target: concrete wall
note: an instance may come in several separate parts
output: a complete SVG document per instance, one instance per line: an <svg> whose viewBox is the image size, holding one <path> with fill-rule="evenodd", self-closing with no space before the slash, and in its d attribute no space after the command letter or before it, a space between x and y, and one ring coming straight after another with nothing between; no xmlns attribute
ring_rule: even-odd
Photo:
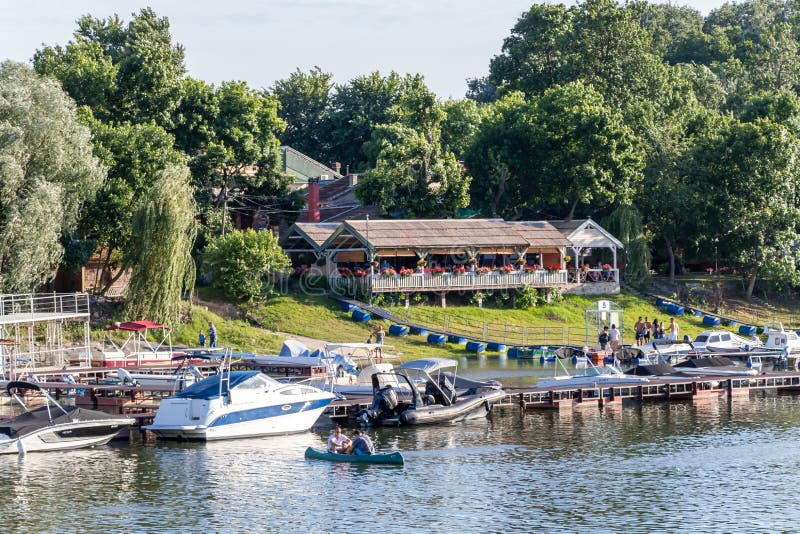
<svg viewBox="0 0 800 534"><path fill-rule="evenodd" d="M620 285L616 282L591 282L593 283L572 284L568 284L564 290L564 293L568 294L583 295L601 295L620 294Z"/></svg>

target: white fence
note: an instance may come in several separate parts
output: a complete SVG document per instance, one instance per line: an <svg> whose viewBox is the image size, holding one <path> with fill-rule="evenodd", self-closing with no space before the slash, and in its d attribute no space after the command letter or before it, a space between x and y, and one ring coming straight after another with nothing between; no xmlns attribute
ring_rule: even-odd
<svg viewBox="0 0 800 534"><path fill-rule="evenodd" d="M333 290L352 291L353 285L376 292L455 290L472 290L495 289L521 287L525 285L536 287L554 287L567 285L568 279L566 269L558 271L528 271L524 272L458 273L430 274L416 273L409 275L400 275L388 276L380 275L352 278L346 278L339 276L330 277L329 282Z"/></svg>

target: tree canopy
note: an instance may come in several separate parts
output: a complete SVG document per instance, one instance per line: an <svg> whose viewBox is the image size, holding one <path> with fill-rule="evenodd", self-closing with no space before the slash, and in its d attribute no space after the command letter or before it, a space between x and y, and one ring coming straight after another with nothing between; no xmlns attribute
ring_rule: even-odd
<svg viewBox="0 0 800 534"><path fill-rule="evenodd" d="M0 64L0 292L18 292L29 291L50 280L63 256L62 235L76 227L82 205L93 198L105 175L105 169L93 154L89 129L79 123L75 105L55 81L40 76L23 64L6 61Z"/></svg>

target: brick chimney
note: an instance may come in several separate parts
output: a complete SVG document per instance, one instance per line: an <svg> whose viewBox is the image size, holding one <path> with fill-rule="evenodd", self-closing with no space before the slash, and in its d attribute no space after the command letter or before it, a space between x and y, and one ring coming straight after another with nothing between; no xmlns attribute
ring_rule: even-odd
<svg viewBox="0 0 800 534"><path fill-rule="evenodd" d="M335 162L333 162L332 166L333 170L340 174L341 174L341 163L337 161Z"/></svg>
<svg viewBox="0 0 800 534"><path fill-rule="evenodd" d="M320 222L320 211L319 206L320 200L320 194L319 190L320 186L320 179L318 177L308 179L307 201L308 211L308 216L307 218L308 222Z"/></svg>
<svg viewBox="0 0 800 534"><path fill-rule="evenodd" d="M359 177L359 175L357 174L348 174L347 176L348 180L348 184L349 186L353 186L357 185Z"/></svg>

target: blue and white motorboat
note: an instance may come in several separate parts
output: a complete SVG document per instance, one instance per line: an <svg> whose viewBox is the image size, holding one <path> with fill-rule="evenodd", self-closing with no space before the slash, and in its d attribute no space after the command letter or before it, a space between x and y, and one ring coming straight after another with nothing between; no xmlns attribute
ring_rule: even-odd
<svg viewBox="0 0 800 534"><path fill-rule="evenodd" d="M334 398L332 394L307 385L279 382L258 371L230 371L230 356L226 354L218 374L209 377L162 401L152 424L144 427L163 439L213 440L278 435L308 431Z"/></svg>

